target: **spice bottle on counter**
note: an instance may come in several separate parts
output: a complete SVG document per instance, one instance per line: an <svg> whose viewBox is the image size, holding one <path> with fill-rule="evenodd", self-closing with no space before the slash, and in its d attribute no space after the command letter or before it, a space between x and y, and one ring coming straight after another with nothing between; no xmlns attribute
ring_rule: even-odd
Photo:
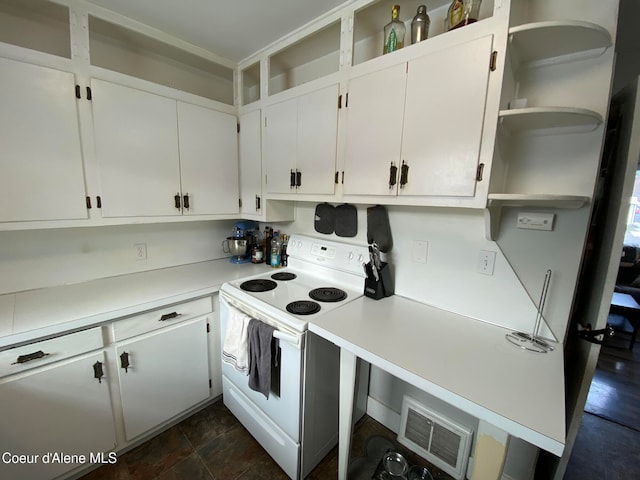
<svg viewBox="0 0 640 480"><path fill-rule="evenodd" d="M384 39L383 54L389 53L397 50L403 48L406 29L405 25L399 18L400 5L393 5L392 10L392 20L384 28Z"/></svg>
<svg viewBox="0 0 640 480"><path fill-rule="evenodd" d="M271 242L273 231L270 227L266 226L264 231L263 242L263 250L264 260L267 265L270 265L270 254Z"/></svg>
<svg viewBox="0 0 640 480"><path fill-rule="evenodd" d="M281 266L281 244L279 236L279 232L275 231L272 238L271 243L271 247L270 264L272 268L277 268Z"/></svg>
<svg viewBox="0 0 640 480"><path fill-rule="evenodd" d="M424 5L420 5L417 10L417 12L411 23L411 43L414 44L426 39L428 35L430 23L430 19L427 13L426 6Z"/></svg>
<svg viewBox="0 0 640 480"><path fill-rule="evenodd" d="M287 252L288 240L288 235L284 234L282 236L281 244L282 242L281 251L281 266L284 267L288 266L288 256Z"/></svg>

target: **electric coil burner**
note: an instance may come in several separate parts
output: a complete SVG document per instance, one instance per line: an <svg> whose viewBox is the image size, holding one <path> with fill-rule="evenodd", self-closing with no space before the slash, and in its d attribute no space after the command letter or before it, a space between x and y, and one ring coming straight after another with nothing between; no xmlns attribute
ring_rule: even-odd
<svg viewBox="0 0 640 480"><path fill-rule="evenodd" d="M271 280L267 279L263 279L259 278L245 281L239 286L243 290L251 292L264 292L272 290L277 287L277 283Z"/></svg>
<svg viewBox="0 0 640 480"><path fill-rule="evenodd" d="M297 277L295 273L289 272L279 272L272 275L271 276L272 279L280 281L288 281L293 280Z"/></svg>
<svg viewBox="0 0 640 480"><path fill-rule="evenodd" d="M334 287L323 287L314 289L309 292L309 297L315 300L323 302L339 302L347 298L347 295L345 291Z"/></svg>
<svg viewBox="0 0 640 480"><path fill-rule="evenodd" d="M310 315L316 313L321 309L320 305L316 302L307 300L302 300L296 301L287 304L286 309L288 312L299 315Z"/></svg>

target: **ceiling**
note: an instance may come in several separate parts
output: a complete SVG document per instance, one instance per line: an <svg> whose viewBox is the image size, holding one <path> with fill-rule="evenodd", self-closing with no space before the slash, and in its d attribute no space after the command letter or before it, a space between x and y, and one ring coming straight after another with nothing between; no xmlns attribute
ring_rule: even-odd
<svg viewBox="0 0 640 480"><path fill-rule="evenodd" d="M107 9L160 30L186 42L205 49L231 61L238 62L323 14L346 2L342 0L165 0L86 0L87 2Z"/></svg>

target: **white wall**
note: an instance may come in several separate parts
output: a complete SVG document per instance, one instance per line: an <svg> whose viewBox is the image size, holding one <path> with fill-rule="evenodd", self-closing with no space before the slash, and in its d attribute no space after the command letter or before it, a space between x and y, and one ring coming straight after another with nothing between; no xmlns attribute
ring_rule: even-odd
<svg viewBox="0 0 640 480"><path fill-rule="evenodd" d="M222 252L221 242L231 234L233 221L215 221L211 222L193 222L43 230L9 231L0 233L0 294L45 287L75 283L95 279L209 260L229 256ZM134 244L147 243L147 260L136 260L134 254Z"/></svg>
<svg viewBox="0 0 640 480"><path fill-rule="evenodd" d="M521 284L518 274L511 268L509 259L504 256L498 244L485 238L483 210L445 209L418 207L400 207L388 206L388 210L394 245L391 252L382 258L390 263L395 281L397 294L480 320L512 329L530 331L535 321L537 304L545 270L539 278L538 288L533 288L531 296ZM296 208L296 221L284 228L285 232L310 234L325 237L314 231L313 223L315 204L299 203ZM493 275L478 274L477 267L480 250L488 250L496 253L496 261ZM341 239L333 235L327 237L337 240L366 244L366 205L358 205L358 234L355 238ZM413 241L428 241L427 263L417 263L412 260ZM546 329L542 331L547 337L551 333Z"/></svg>

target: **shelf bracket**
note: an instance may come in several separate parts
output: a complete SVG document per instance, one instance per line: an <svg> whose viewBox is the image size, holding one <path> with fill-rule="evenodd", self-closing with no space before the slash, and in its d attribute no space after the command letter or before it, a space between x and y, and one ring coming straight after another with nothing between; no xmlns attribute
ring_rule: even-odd
<svg viewBox="0 0 640 480"><path fill-rule="evenodd" d="M491 241L495 241L497 238L499 230L502 213L502 206L487 206L484 210L485 232L485 236L487 240Z"/></svg>

